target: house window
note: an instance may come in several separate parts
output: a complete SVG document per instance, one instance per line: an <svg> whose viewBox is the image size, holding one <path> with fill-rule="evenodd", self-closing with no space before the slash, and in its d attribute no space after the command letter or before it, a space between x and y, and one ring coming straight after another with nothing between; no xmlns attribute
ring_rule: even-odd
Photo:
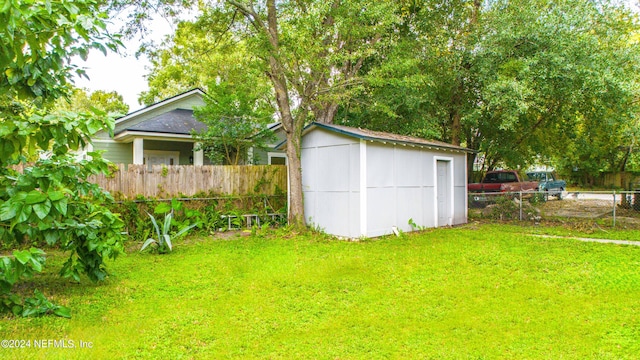
<svg viewBox="0 0 640 360"><path fill-rule="evenodd" d="M287 159L285 154L281 153L275 153L269 152L268 155L268 164L271 165L287 165Z"/></svg>

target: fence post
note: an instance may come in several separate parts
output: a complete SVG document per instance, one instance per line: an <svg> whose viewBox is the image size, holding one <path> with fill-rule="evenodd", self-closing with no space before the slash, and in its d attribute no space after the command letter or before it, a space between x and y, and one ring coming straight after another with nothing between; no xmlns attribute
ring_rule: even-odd
<svg viewBox="0 0 640 360"><path fill-rule="evenodd" d="M616 192L617 191L613 190L613 227L617 226L616 225Z"/></svg>
<svg viewBox="0 0 640 360"><path fill-rule="evenodd" d="M522 192L520 189L519 194L519 218L521 222L523 219L523 204L522 206L523 200L522 196Z"/></svg>

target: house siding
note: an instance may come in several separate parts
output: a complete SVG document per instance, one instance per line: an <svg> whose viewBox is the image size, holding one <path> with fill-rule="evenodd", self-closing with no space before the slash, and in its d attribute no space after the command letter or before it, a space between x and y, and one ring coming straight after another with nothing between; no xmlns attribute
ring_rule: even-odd
<svg viewBox="0 0 640 360"><path fill-rule="evenodd" d="M114 163L130 164L133 162L132 149L132 143L120 143L113 141L93 141L93 147L94 151L100 150L105 151L103 155L104 158Z"/></svg>
<svg viewBox="0 0 640 360"><path fill-rule="evenodd" d="M253 154L254 164L259 165L268 165L269 161L268 157L268 153L276 153L280 154L285 155L285 151L270 149L266 151L264 150L254 149ZM271 143L266 146L268 147L273 148L278 144L283 143L286 139L286 135L283 129L279 128L278 130L274 131L274 139Z"/></svg>
<svg viewBox="0 0 640 360"><path fill-rule="evenodd" d="M132 143L121 143L113 141L94 141L93 148L95 151L100 150L105 151L103 155L104 158L116 164L133 164L132 146L133 147ZM190 157L193 156L193 143L189 142L171 142L151 140L144 140L144 150L176 151L180 152L179 161L179 165L190 165ZM212 162L205 156L203 165L212 165Z"/></svg>

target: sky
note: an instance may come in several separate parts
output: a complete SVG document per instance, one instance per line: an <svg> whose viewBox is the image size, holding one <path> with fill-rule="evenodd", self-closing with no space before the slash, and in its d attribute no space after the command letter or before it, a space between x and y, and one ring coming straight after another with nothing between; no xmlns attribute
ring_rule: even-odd
<svg viewBox="0 0 640 360"><path fill-rule="evenodd" d="M129 105L129 112L134 111L143 107L137 100L140 93L148 89L147 82L144 77L149 71L150 61L144 56L135 58L135 53L138 49L141 42L139 38L123 41L126 48L121 50L121 54L110 52L105 56L99 51L95 50L90 53L86 62L78 58L74 63L79 66L85 68L89 79L75 77L75 86L88 89L92 92L97 90L110 91L115 91L122 95L125 103ZM152 21L149 34L145 40L161 41L167 35L173 33L172 25L167 20L159 19Z"/></svg>

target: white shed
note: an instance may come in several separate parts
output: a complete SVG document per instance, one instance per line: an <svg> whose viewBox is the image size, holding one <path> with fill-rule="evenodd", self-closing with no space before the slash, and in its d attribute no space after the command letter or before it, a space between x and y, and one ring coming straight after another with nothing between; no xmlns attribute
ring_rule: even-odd
<svg viewBox="0 0 640 360"><path fill-rule="evenodd" d="M319 227L329 234L351 238L380 236L392 233L394 227L406 231L412 231L410 220L419 227L436 227L467 223L467 153L472 150L442 142L336 125L312 123L303 132L301 157L305 215L309 224Z"/></svg>

